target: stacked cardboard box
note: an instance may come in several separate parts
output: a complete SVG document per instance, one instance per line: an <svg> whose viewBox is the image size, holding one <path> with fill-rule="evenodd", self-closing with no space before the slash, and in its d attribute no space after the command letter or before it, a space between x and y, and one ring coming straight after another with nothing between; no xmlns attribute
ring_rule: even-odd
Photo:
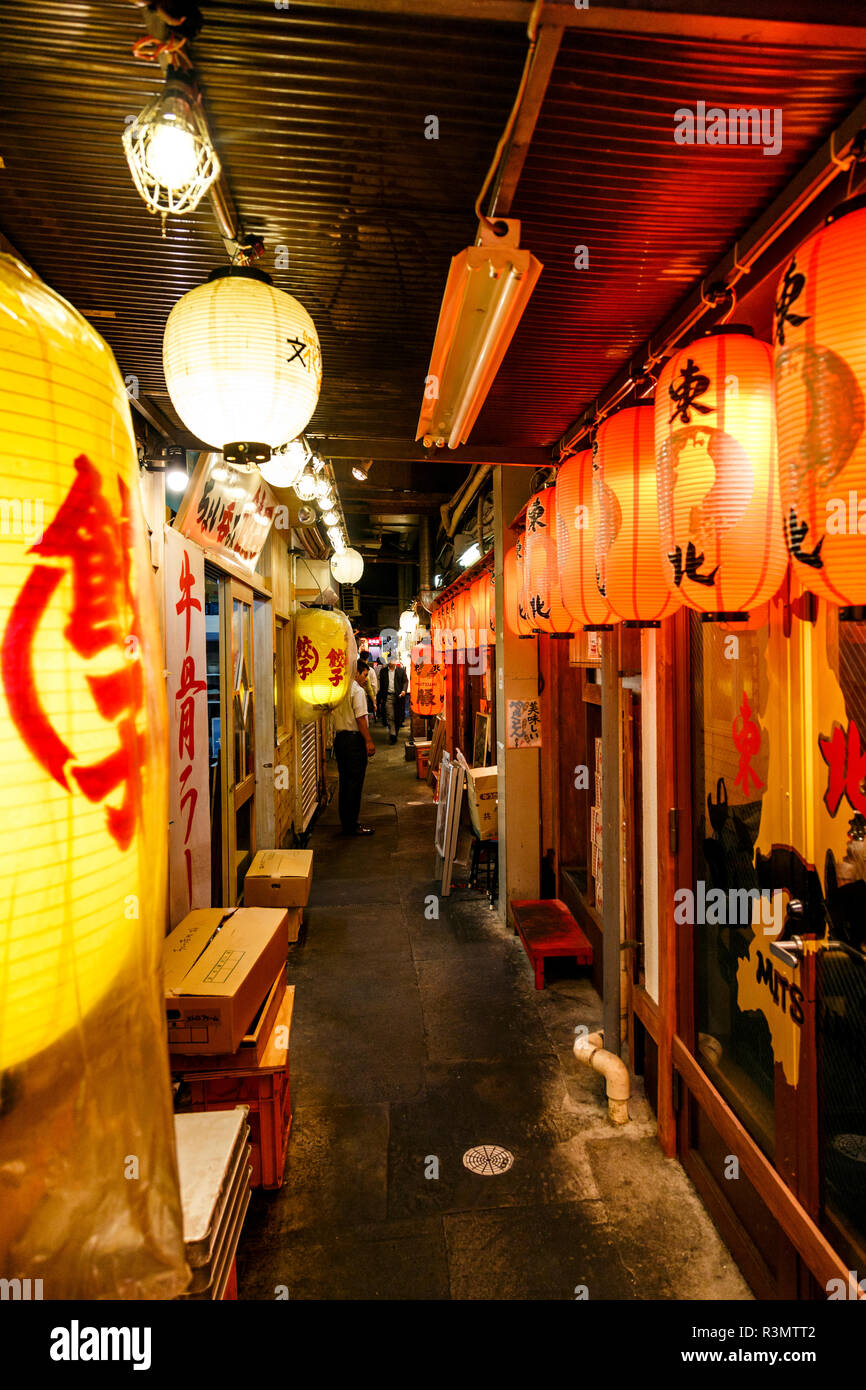
<svg viewBox="0 0 866 1390"><path fill-rule="evenodd" d="M311 887L313 867L313 852L306 850L281 850L271 849L257 852L245 877L244 900L246 906L281 907L288 909L288 942L297 942L303 919L303 909L308 901Z"/></svg>
<svg viewBox="0 0 866 1390"><path fill-rule="evenodd" d="M496 767L469 768L466 781L471 824L475 832L481 840L495 839L498 835L498 773Z"/></svg>

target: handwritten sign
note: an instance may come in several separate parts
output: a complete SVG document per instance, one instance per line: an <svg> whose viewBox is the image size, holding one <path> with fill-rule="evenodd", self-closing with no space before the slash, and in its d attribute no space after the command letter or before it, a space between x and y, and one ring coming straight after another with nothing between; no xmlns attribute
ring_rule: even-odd
<svg viewBox="0 0 866 1390"><path fill-rule="evenodd" d="M218 555L226 565L241 577L248 579L255 569L278 508L277 502L258 470L244 472L226 465L220 453L211 452L201 454L173 524L175 529L204 549Z"/></svg>
<svg viewBox="0 0 866 1390"><path fill-rule="evenodd" d="M514 748L541 747L541 725L539 701L535 699L528 700L511 700L507 701L506 748Z"/></svg>
<svg viewBox="0 0 866 1390"><path fill-rule="evenodd" d="M193 909L211 906L211 853L208 770L209 756L204 598L204 558L200 549L166 526L164 563L167 690L170 736L170 794L169 883L170 923L173 928Z"/></svg>

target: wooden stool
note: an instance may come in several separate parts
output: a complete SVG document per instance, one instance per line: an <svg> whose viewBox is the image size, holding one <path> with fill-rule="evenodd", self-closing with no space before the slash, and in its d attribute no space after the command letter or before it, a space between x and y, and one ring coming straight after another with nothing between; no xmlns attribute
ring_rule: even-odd
<svg viewBox="0 0 866 1390"><path fill-rule="evenodd" d="M545 988L544 963L547 957L575 957L577 965L591 965L593 958L592 946L565 904L557 899L512 901L511 906L516 928L535 972L535 988Z"/></svg>

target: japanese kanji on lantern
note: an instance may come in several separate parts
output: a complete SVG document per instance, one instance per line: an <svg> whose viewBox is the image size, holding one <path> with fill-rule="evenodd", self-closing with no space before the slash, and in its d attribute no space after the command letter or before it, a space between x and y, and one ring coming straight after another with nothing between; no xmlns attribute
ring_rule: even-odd
<svg viewBox="0 0 866 1390"><path fill-rule="evenodd" d="M511 632L521 638L530 638L534 636L525 605L525 590L523 570L523 538L521 534L507 552L504 558L503 576L504 584L504 607L506 623Z"/></svg>
<svg viewBox="0 0 866 1390"><path fill-rule="evenodd" d="M604 628L619 621L609 602L599 591L596 578L596 558L595 549L598 517L593 487L592 451L588 448L568 459L558 470L555 487L556 495L557 557L560 591L564 607L574 616L575 627Z"/></svg>
<svg viewBox="0 0 866 1390"><path fill-rule="evenodd" d="M654 412L651 403L623 409L606 418L599 427L593 445L594 496L598 522L596 537L596 565L598 589L621 619L635 625L654 625L678 609L682 600L668 586L662 563L654 443Z"/></svg>
<svg viewBox="0 0 866 1390"><path fill-rule="evenodd" d="M442 662L437 660L432 645L424 643L413 646L411 656L412 675L410 685L410 702L412 711L418 715L430 717L440 714L444 707L444 668Z"/></svg>
<svg viewBox="0 0 866 1390"><path fill-rule="evenodd" d="M495 646L496 630L495 576L495 571L491 568L486 574L484 578L486 589L486 622L485 641L488 646Z"/></svg>
<svg viewBox="0 0 866 1390"><path fill-rule="evenodd" d="M354 671L356 652L353 633L348 618L340 611L310 608L300 610L295 616L294 675L294 704L297 721L303 724L312 722L336 707L347 694Z"/></svg>
<svg viewBox="0 0 866 1390"><path fill-rule="evenodd" d="M534 494L527 506L525 521L524 573L531 626L537 631L563 637L575 630L574 616L564 603L561 591L557 558L557 512L555 487L548 487Z"/></svg>
<svg viewBox="0 0 866 1390"><path fill-rule="evenodd" d="M778 286L774 328L777 421L783 530L797 579L803 587L844 607L866 604L866 336L864 332L866 285L861 269L866 241L866 202L861 196L844 202L829 215L823 226L801 245L787 263Z"/></svg>
<svg viewBox="0 0 866 1390"><path fill-rule="evenodd" d="M655 394L655 443L663 567L670 586L685 604L707 614L744 615L771 598L782 582L787 566L779 495L771 346L753 338L751 328L725 326L713 329L673 354L661 374Z"/></svg>
<svg viewBox="0 0 866 1390"><path fill-rule="evenodd" d="M164 926L168 828L166 720L162 651L128 398L111 350L82 317L16 259L0 255L0 489L12 520L0 544L0 748L7 794L0 802L0 1068L10 1080L0 1118L0 1212L15 1212L0 1242L0 1275L38 1271L51 1298L172 1298L186 1284L159 966ZM124 1154L141 1154L143 1167L133 1183L123 1171Z"/></svg>

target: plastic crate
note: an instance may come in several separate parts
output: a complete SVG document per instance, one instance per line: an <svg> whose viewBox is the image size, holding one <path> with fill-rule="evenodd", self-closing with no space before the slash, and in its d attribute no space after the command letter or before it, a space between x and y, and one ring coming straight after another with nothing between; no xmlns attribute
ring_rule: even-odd
<svg viewBox="0 0 866 1390"><path fill-rule="evenodd" d="M240 1104L249 1106L249 1116L253 1187L276 1188L282 1185L291 1119L289 1072L287 1066L283 1071L243 1075L233 1074L203 1078L187 1075L185 1079L191 1097L184 1108L195 1112L231 1109Z"/></svg>

